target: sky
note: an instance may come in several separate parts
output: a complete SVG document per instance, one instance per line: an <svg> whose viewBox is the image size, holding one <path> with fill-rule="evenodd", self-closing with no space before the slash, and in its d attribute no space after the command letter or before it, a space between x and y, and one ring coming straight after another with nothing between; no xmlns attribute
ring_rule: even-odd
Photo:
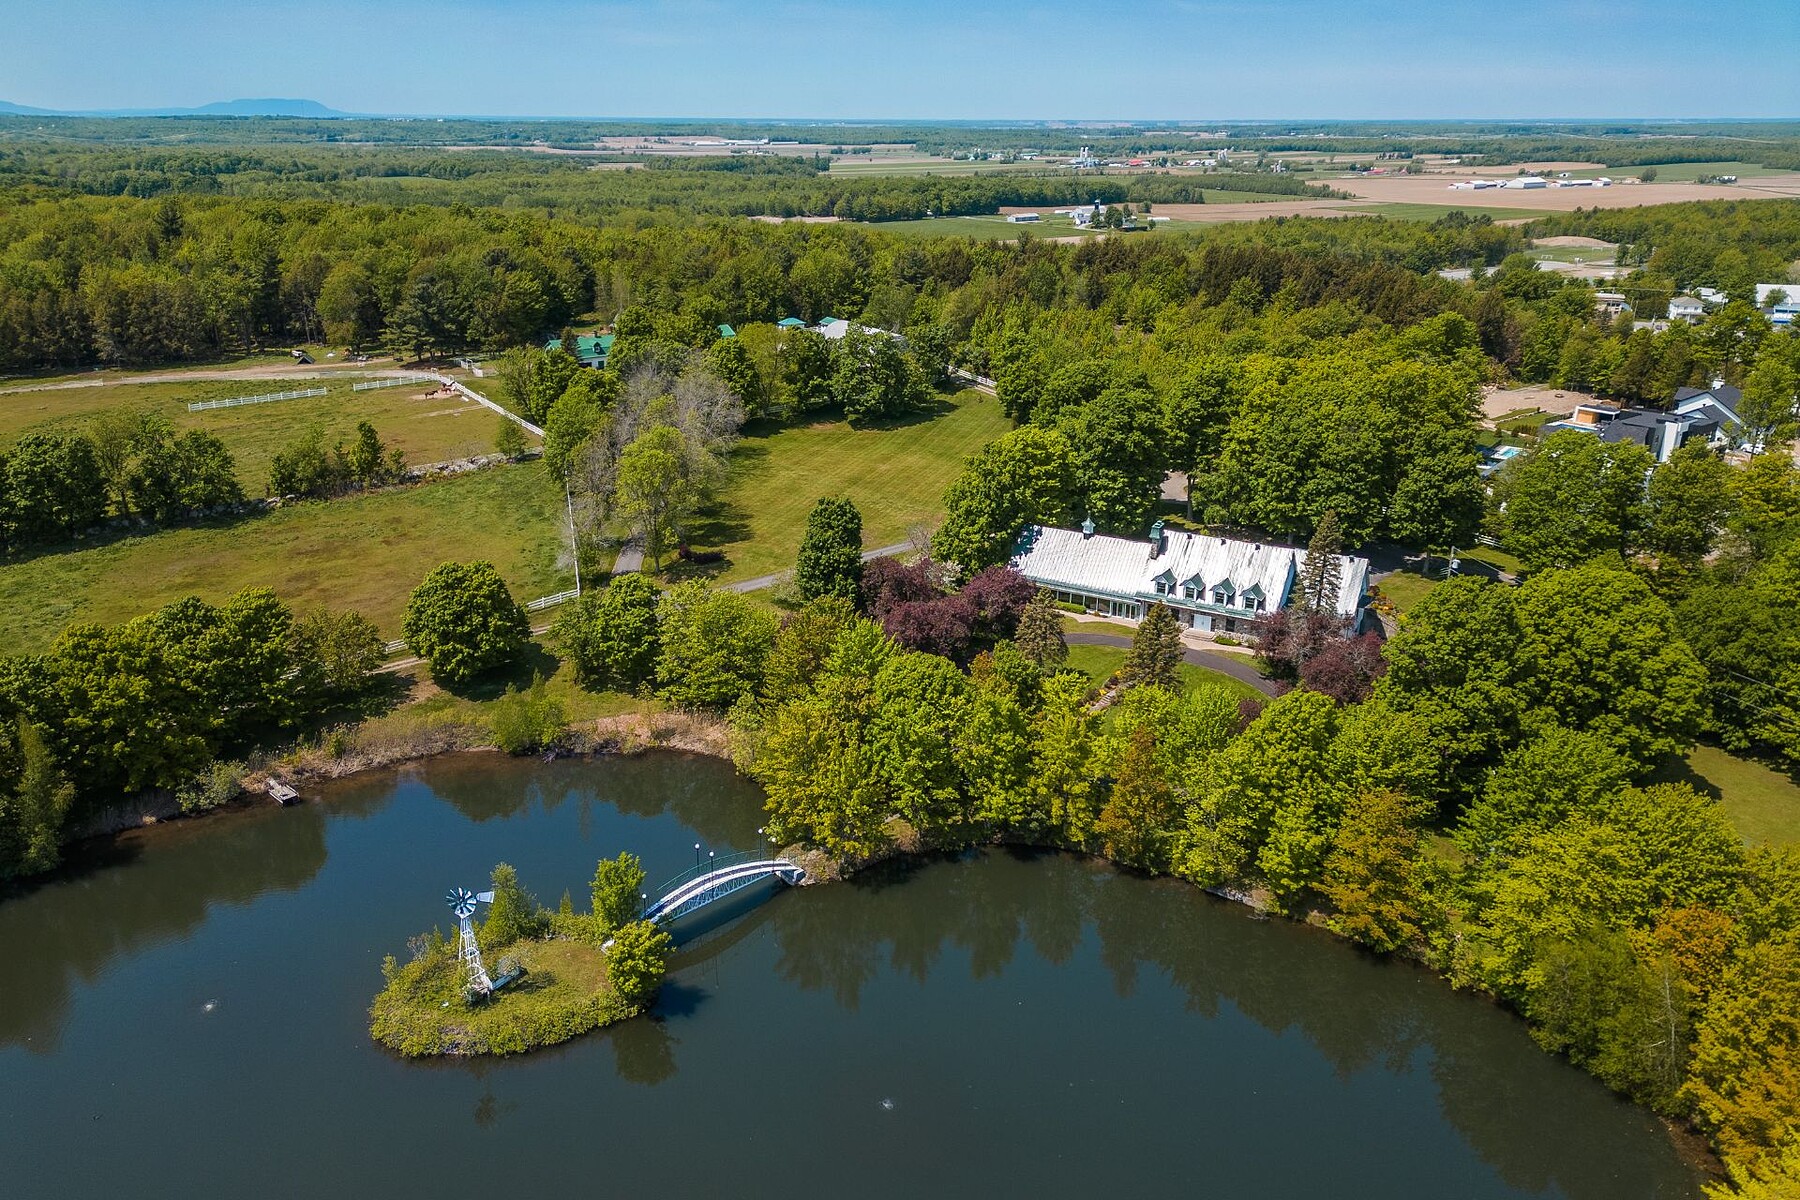
<svg viewBox="0 0 1800 1200"><path fill-rule="evenodd" d="M188 106L246 97L307 98L347 112L438 115L903 119L1275 119L1800 117L1800 0L1031 0L634 0L0 0L0 100L54 109Z"/></svg>

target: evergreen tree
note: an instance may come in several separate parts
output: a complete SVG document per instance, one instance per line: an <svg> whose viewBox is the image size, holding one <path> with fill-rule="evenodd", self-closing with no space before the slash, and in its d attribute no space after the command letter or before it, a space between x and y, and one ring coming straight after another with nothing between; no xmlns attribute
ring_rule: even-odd
<svg viewBox="0 0 1800 1200"><path fill-rule="evenodd" d="M1310 613L1334 613L1337 608L1337 598L1341 586L1343 541L1339 520L1334 511L1328 511L1322 517L1309 544L1305 561L1300 570L1296 585L1299 607Z"/></svg>
<svg viewBox="0 0 1800 1200"><path fill-rule="evenodd" d="M1040 588L1035 593L1022 614L1014 638L1014 643L1020 653L1041 668L1052 668L1066 661L1068 650L1062 627L1063 615L1048 590Z"/></svg>
<svg viewBox="0 0 1800 1200"><path fill-rule="evenodd" d="M1169 862L1169 841L1180 807L1161 765L1155 735L1146 724L1134 728L1120 762L1109 796L1099 815L1095 831L1108 858L1152 870L1165 870Z"/></svg>
<svg viewBox="0 0 1800 1200"><path fill-rule="evenodd" d="M499 863L493 870L491 877L492 902L478 932L478 940L482 948L490 951L501 948L521 939L537 936L541 931L541 921L537 902L519 883L515 869L507 863Z"/></svg>
<svg viewBox="0 0 1800 1200"><path fill-rule="evenodd" d="M794 581L802 599L808 602L823 596L836 596L854 602L859 595L862 573L862 518L854 502L846 498L821 498L810 512L796 561Z"/></svg>
<svg viewBox="0 0 1800 1200"><path fill-rule="evenodd" d="M1170 609L1164 604L1156 603L1151 605L1134 633L1133 643L1121 671L1122 677L1129 686L1147 686L1174 689L1177 685L1176 669L1182 661L1183 653L1179 623Z"/></svg>
<svg viewBox="0 0 1800 1200"><path fill-rule="evenodd" d="M0 795L0 879L46 871L57 863L63 823L73 800L73 789L57 770L38 727L21 718L17 728L17 749L21 768L17 786L12 796Z"/></svg>

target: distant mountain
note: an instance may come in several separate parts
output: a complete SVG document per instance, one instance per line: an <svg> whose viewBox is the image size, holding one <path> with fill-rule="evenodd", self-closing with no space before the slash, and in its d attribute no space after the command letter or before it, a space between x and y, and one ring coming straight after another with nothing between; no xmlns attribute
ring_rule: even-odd
<svg viewBox="0 0 1800 1200"><path fill-rule="evenodd" d="M182 114L207 115L264 116L330 118L350 115L309 99L262 98L258 99L241 99L208 104L197 108L177 111Z"/></svg>
<svg viewBox="0 0 1800 1200"><path fill-rule="evenodd" d="M11 115L59 116L116 116L120 117L221 115L317 118L339 118L351 115L308 99L257 98L216 102L197 107L91 110L78 111L45 109L0 101L0 114Z"/></svg>

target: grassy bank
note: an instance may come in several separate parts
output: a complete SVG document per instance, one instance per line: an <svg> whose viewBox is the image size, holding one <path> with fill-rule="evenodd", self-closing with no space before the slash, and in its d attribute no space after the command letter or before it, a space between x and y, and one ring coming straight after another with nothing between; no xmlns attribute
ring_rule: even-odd
<svg viewBox="0 0 1800 1200"><path fill-rule="evenodd" d="M412 487L284 508L248 518L170 530L15 561L0 569L0 637L18 653L44 648L64 626L77 621L122 622L189 594L217 603L244 587L268 586L298 611L323 606L362 611L390 638L399 636L399 619L409 593L431 568L446 560L491 559L521 602L572 586L563 495L540 463L495 468Z"/></svg>
<svg viewBox="0 0 1800 1200"><path fill-rule="evenodd" d="M726 554L723 582L751 578L792 567L808 514L819 497L848 495L862 512L864 545L870 548L905 541L912 525L941 517L941 495L969 456L1010 427L995 398L972 389L946 399L940 412L884 427L852 428L843 420L789 427L742 439L733 454L730 478L718 502L694 524L693 545Z"/></svg>
<svg viewBox="0 0 1800 1200"><path fill-rule="evenodd" d="M506 1055L555 1044L633 1016L640 1011L615 993L609 980L605 955L596 945L569 939L520 940L486 955L491 969L505 959L516 959L527 973L485 1002L471 1004L464 998L462 967L451 945L439 944L409 964L385 968L389 981L370 1008L370 1033L378 1043L406 1057L485 1054Z"/></svg>

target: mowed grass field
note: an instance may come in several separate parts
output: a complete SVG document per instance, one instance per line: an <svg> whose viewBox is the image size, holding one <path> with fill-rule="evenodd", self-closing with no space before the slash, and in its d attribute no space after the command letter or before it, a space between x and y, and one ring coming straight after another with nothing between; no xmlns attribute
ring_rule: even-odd
<svg viewBox="0 0 1800 1200"><path fill-rule="evenodd" d="M144 409L164 415L178 432L198 428L218 435L228 446L247 494L265 495L273 455L314 425L323 430L328 443L353 440L358 422L369 421L386 444L399 448L411 464L445 461L490 452L500 417L454 393L434 392L436 384L412 384L355 392L350 379L245 379L229 381L152 382L0 393L0 448L31 430L79 426L110 410ZM300 390L326 386L327 395L189 413L188 403Z"/></svg>
<svg viewBox="0 0 1800 1200"><path fill-rule="evenodd" d="M182 528L17 561L0 568L0 642L16 653L43 649L67 624L80 621L119 623L191 593L215 603L246 587L268 586L295 609L355 609L375 621L387 639L397 638L407 596L429 570L446 560L491 560L521 602L573 586L563 494L539 462L480 471L417 486L289 507L233 522Z"/></svg>
<svg viewBox="0 0 1800 1200"><path fill-rule="evenodd" d="M1695 746L1682 761L1660 773L1658 778L1689 782L1701 790L1716 795L1738 832L1748 844L1800 843L1800 788L1792 778L1753 759L1737 756L1721 748L1704 744Z"/></svg>
<svg viewBox="0 0 1800 1200"><path fill-rule="evenodd" d="M970 389L945 400L941 414L888 427L853 429L843 420L783 428L766 435L745 437L734 451L730 478L718 502L696 522L691 543L697 548L723 551L728 558L720 579L728 582L791 569L811 508L820 497L849 496L861 509L866 549L905 541L913 524L940 518L942 493L969 456L1011 427L994 397Z"/></svg>
<svg viewBox="0 0 1800 1200"><path fill-rule="evenodd" d="M1096 686L1101 685L1122 667L1128 654L1125 648L1097 645L1070 645L1066 665L1087 675ZM1184 693L1191 693L1203 684L1220 686L1239 699L1267 699L1256 688L1222 672L1182 662L1176 669Z"/></svg>

